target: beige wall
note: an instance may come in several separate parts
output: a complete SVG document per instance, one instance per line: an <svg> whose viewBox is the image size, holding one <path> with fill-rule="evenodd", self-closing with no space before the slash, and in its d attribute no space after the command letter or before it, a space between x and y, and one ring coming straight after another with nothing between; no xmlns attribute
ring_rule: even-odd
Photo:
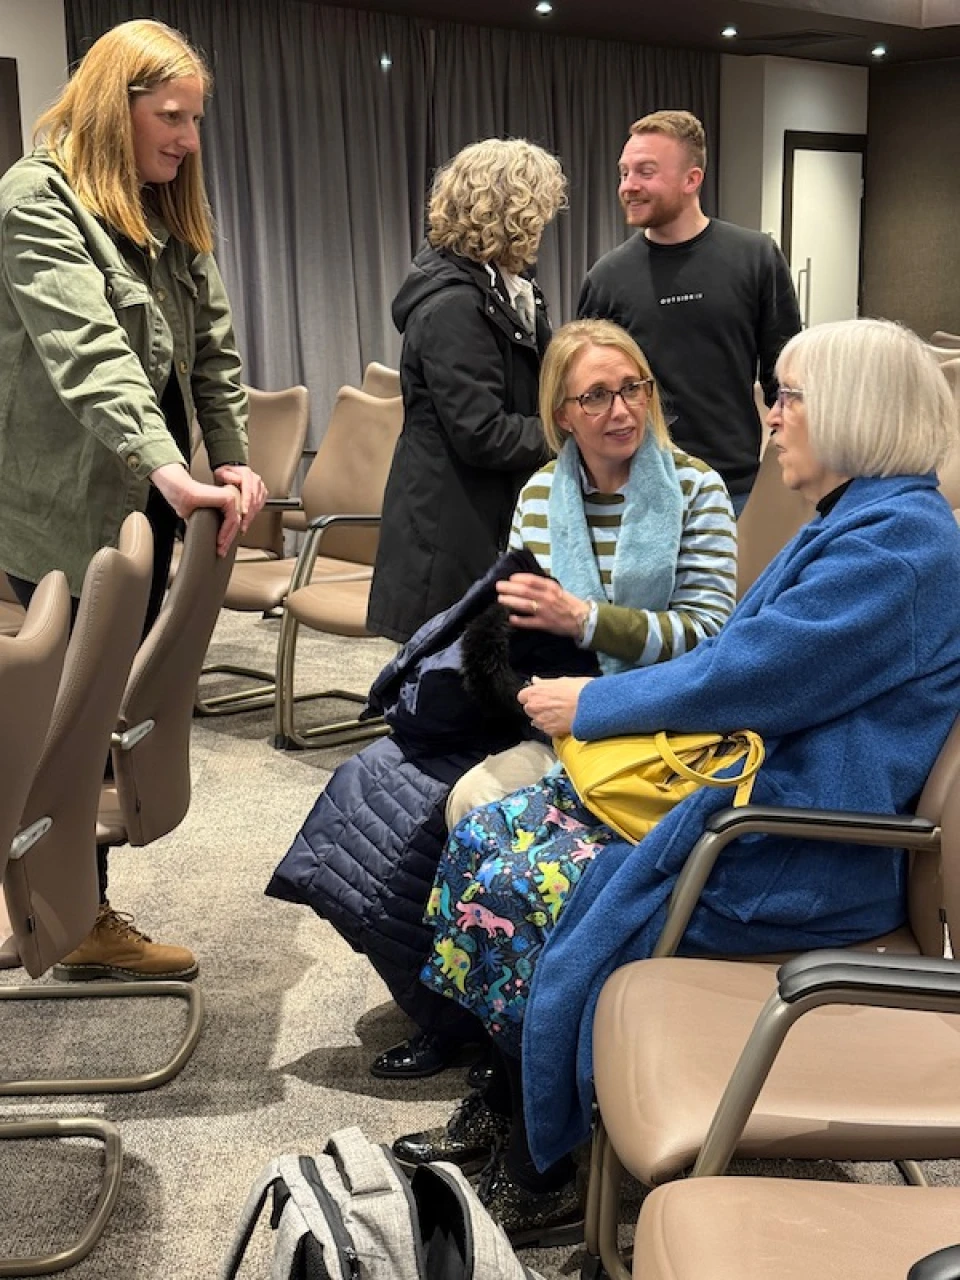
<svg viewBox="0 0 960 1280"><path fill-rule="evenodd" d="M936 328L960 333L960 126L960 58L879 68L871 70L865 211L864 312L902 321L928 338Z"/></svg>
<svg viewBox="0 0 960 1280"><path fill-rule="evenodd" d="M17 59L21 118L24 150L30 147L35 119L57 94L67 78L67 64L65 22L62 0L0 0L0 56Z"/></svg>
<svg viewBox="0 0 960 1280"><path fill-rule="evenodd" d="M773 234L779 243L782 207L783 137L785 131L865 133L867 128L869 72L866 68L775 57L748 57L725 55L722 62L720 137L720 217Z"/></svg>

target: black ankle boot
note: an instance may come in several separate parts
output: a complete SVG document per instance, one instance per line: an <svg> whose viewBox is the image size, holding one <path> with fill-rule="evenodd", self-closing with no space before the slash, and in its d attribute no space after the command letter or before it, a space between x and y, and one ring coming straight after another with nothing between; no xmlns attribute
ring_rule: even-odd
<svg viewBox="0 0 960 1280"><path fill-rule="evenodd" d="M468 1172L481 1168L490 1158L496 1148L508 1140L511 1123L508 1117L499 1115L490 1109L481 1093L476 1092L469 1095L458 1107L446 1125L400 1137L393 1144L392 1150L400 1163L410 1167L441 1160L453 1162Z"/></svg>
<svg viewBox="0 0 960 1280"><path fill-rule="evenodd" d="M505 1166L502 1154L496 1153L482 1175L477 1189L481 1202L506 1233L514 1247L547 1248L583 1242L584 1237L585 1197L579 1192L576 1175L554 1190L531 1191L513 1180Z"/></svg>

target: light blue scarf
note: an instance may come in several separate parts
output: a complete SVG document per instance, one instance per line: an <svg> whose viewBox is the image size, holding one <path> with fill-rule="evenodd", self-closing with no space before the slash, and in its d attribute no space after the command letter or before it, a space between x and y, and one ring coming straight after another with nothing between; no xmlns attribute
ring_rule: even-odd
<svg viewBox="0 0 960 1280"><path fill-rule="evenodd" d="M624 495L625 500L614 559L611 592L613 604L658 612L667 608L673 592L682 530L683 499L671 449L660 447L649 428L632 460ZM571 437L558 454L548 507L552 575L571 593L583 600L607 601L591 539L584 506L580 452ZM597 658L605 675L632 669L634 663L599 653Z"/></svg>

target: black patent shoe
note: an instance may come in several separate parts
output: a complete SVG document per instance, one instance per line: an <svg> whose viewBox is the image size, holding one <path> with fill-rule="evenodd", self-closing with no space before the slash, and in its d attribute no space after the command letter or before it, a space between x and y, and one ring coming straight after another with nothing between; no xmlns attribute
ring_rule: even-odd
<svg viewBox="0 0 960 1280"><path fill-rule="evenodd" d="M424 1078L437 1074L451 1065L451 1059L457 1055L458 1046L449 1044L429 1032L420 1032L409 1039L391 1047L374 1059L370 1066L370 1072L374 1077L390 1079L409 1079Z"/></svg>
<svg viewBox="0 0 960 1280"><path fill-rule="evenodd" d="M449 1161L459 1166L467 1173L478 1170L489 1161L498 1146L505 1142L509 1136L511 1124L509 1118L493 1112L480 1092L471 1094L459 1105L446 1125L400 1137L392 1144L393 1153L402 1165L413 1167L437 1161Z"/></svg>
<svg viewBox="0 0 960 1280"><path fill-rule="evenodd" d="M584 1225L585 1201L574 1175L556 1191L533 1192L511 1179L500 1154L496 1154L480 1178L478 1189L479 1200L505 1232L515 1248L549 1248L582 1242L585 1237Z"/></svg>
<svg viewBox="0 0 960 1280"><path fill-rule="evenodd" d="M488 1050L482 1053L470 1067L466 1075L466 1083L472 1089L482 1090L494 1076L492 1052Z"/></svg>

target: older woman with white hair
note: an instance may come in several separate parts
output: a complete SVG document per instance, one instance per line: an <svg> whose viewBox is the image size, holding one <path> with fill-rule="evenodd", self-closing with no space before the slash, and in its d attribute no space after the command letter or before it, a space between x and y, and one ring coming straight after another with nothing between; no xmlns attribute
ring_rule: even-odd
<svg viewBox="0 0 960 1280"><path fill-rule="evenodd" d="M537 408L540 361L551 334L545 304L532 272L544 229L565 202L566 181L557 158L527 140L491 138L469 145L437 172L430 197L427 237L393 303L393 320L404 337L400 365L405 418L384 496L383 520L367 618L368 630L403 643L428 619L457 601L506 547L514 505L522 483L548 457Z"/></svg>
<svg viewBox="0 0 960 1280"><path fill-rule="evenodd" d="M760 576L723 629L674 661L600 678L540 681L519 694L529 718L545 732L589 741L642 733L757 730L768 750L753 790L753 803L892 813L909 812L960 710L960 530L938 488L936 469L957 440L956 408L943 376L917 336L889 321L857 320L807 329L787 343L778 362L779 395L768 416L785 484L816 503L816 514ZM569 1153L589 1132L592 1098L592 1022L597 994L614 968L652 954L679 871L711 814L731 801L728 794L704 788L687 797L637 844L627 843L589 813L564 772L468 815L451 834L434 889L435 951L421 978L478 1015L494 1040L498 1070L486 1091L465 1100L446 1129L399 1139L394 1150L409 1163L435 1158L453 1130L470 1129L495 1155L481 1196L518 1243L546 1243L576 1236L583 1214ZM906 919L904 852L773 836L746 836L721 853L681 942L680 953L755 954L851 944L895 930Z"/></svg>

